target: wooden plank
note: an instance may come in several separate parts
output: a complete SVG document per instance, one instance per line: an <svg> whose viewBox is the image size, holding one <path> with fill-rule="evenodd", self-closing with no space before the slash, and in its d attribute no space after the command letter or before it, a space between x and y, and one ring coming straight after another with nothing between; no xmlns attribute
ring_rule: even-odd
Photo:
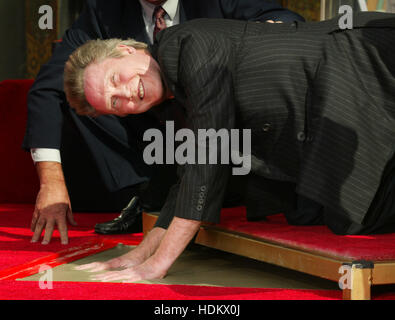
<svg viewBox="0 0 395 320"><path fill-rule="evenodd" d="M144 238L148 233L154 226L158 217L158 215L150 213L143 213L142 219L143 225L143 230Z"/></svg>
<svg viewBox="0 0 395 320"><path fill-rule="evenodd" d="M256 240L225 232L216 230L208 230L201 228L196 238L195 242L199 244L224 251L284 267L334 281L338 281L340 278L339 270L343 262L349 261L342 261L319 256L298 250L288 248L277 245Z"/></svg>
<svg viewBox="0 0 395 320"><path fill-rule="evenodd" d="M384 284L391 284L395 283L395 261L387 261L385 262L375 262L374 264L374 268L372 271L372 283L373 285Z"/></svg>

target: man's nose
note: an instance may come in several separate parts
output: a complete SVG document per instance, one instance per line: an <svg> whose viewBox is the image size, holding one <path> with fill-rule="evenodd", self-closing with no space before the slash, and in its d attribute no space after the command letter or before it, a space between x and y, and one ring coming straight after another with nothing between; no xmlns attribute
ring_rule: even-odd
<svg viewBox="0 0 395 320"><path fill-rule="evenodd" d="M125 84L122 84L118 86L116 92L117 90L117 95L123 97L130 98L131 96L130 88Z"/></svg>

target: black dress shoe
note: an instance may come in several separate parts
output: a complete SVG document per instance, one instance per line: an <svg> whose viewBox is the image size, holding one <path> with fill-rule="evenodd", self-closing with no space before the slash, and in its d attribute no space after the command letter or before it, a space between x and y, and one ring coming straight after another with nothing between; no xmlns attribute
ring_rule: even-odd
<svg viewBox="0 0 395 320"><path fill-rule="evenodd" d="M137 233L142 232L142 209L139 203L139 199L136 195L123 210L122 208L121 214L116 218L114 220L98 224L95 225L95 232L99 234L118 234Z"/></svg>

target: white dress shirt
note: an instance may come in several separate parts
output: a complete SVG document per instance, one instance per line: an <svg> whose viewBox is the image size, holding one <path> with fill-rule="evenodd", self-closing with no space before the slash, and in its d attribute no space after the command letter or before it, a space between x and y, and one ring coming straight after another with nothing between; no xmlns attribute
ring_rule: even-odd
<svg viewBox="0 0 395 320"><path fill-rule="evenodd" d="M151 44L153 43L153 34L155 26L155 21L153 17L153 14L156 6L144 0L139 0L142 7L142 13L145 25L145 29ZM43 161L56 162L61 163L61 158L59 149L39 148L34 148L30 150L34 163ZM164 19L167 27L179 24L180 20L179 7L179 0L168 0L161 6L166 12Z"/></svg>
<svg viewBox="0 0 395 320"><path fill-rule="evenodd" d="M148 36L151 44L153 43L153 34L155 26L155 20L153 16L154 11L156 6L144 0L139 0L142 7L143 15L144 23L145 21L146 31ZM179 24L180 20L179 9L179 0L168 0L161 6L166 12L164 19L167 27L171 27L171 26Z"/></svg>

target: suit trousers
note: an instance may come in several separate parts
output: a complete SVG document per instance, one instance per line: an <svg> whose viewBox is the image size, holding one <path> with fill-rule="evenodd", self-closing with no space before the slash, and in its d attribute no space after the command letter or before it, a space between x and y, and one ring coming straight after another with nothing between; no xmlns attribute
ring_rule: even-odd
<svg viewBox="0 0 395 320"><path fill-rule="evenodd" d="M119 190L110 191L104 180L100 170L88 146L69 113L65 113L64 121L62 131L62 144L60 149L62 161L62 166L68 190L73 211L88 212L116 212L121 210L138 191L139 186L132 186L123 188Z"/></svg>
<svg viewBox="0 0 395 320"><path fill-rule="evenodd" d="M159 122L150 117L144 119L131 117L107 119L112 121L99 121L86 117L80 118L69 108L65 108L62 132L62 142L61 149L62 165L71 202L74 211L95 212L116 212L124 208L133 196L140 196L147 207L156 209L162 206L171 184L175 183L176 175L174 166L147 166L142 159L143 150L142 137L144 130L154 127L160 128ZM152 183L148 183L152 177Z"/></svg>

